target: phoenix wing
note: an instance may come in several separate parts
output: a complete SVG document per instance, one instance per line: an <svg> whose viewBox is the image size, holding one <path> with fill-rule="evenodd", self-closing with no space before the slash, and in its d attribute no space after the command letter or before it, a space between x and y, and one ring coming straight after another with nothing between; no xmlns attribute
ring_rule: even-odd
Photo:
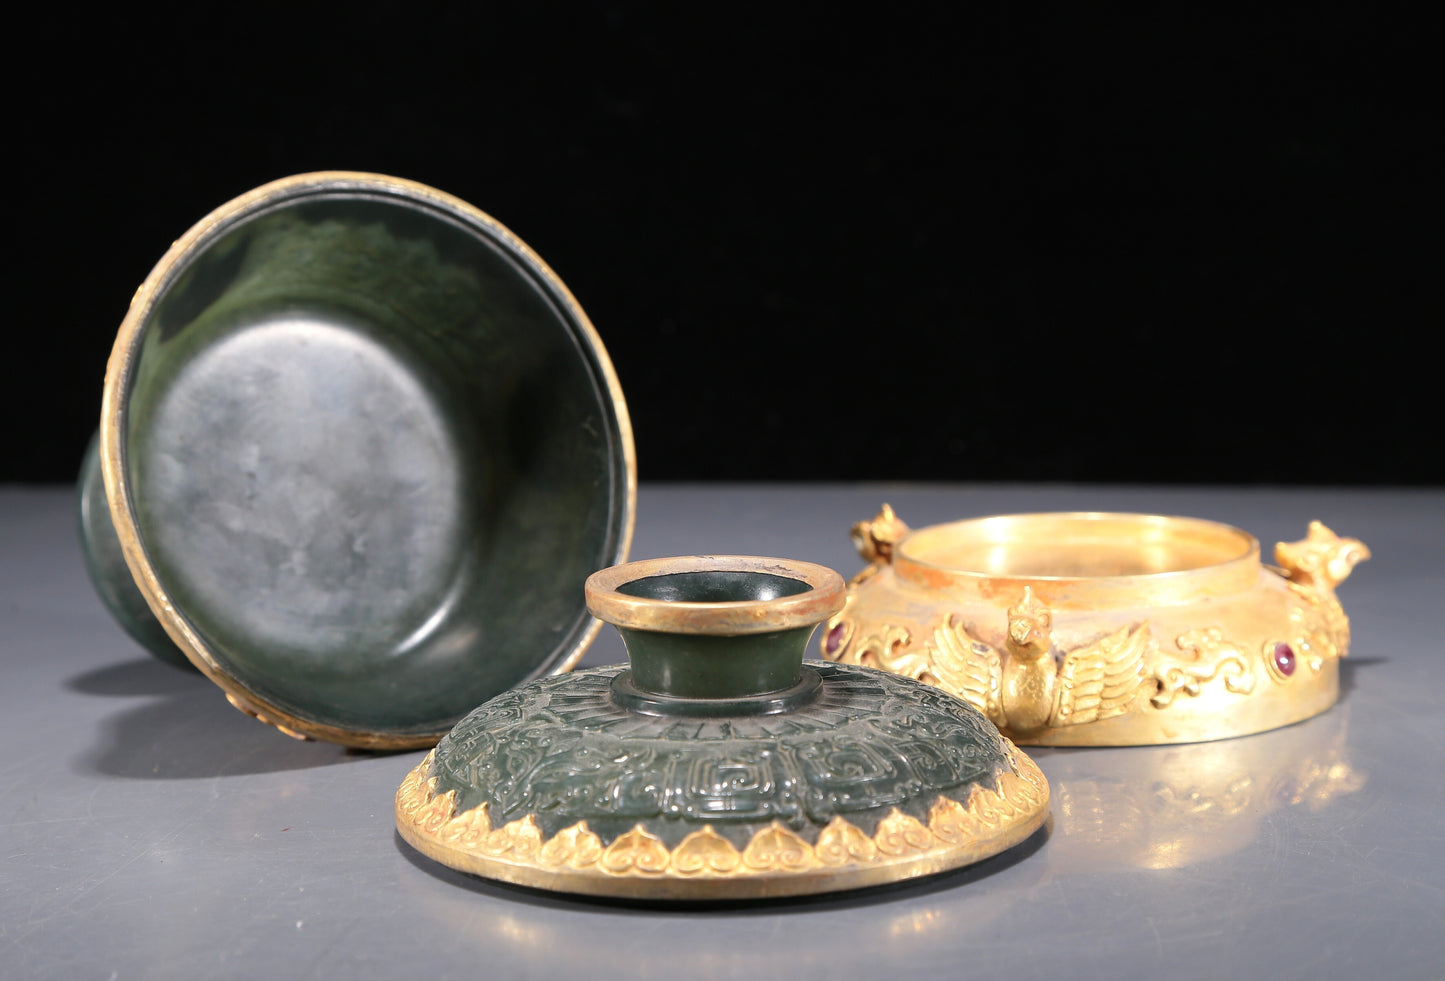
<svg viewBox="0 0 1445 981"><path fill-rule="evenodd" d="M1075 649L1066 655L1059 672L1055 708L1049 724L1056 726L1082 724L1123 714L1143 691L1151 687L1144 673L1145 659L1150 643L1149 626L1145 623L1132 629L1125 627L1091 644Z"/></svg>
<svg viewBox="0 0 1445 981"><path fill-rule="evenodd" d="M996 649L974 637L956 616L950 614L936 629L929 646L931 650L931 674L935 676L940 687L970 703L998 726L1004 726L1005 718L1001 700L1002 660Z"/></svg>

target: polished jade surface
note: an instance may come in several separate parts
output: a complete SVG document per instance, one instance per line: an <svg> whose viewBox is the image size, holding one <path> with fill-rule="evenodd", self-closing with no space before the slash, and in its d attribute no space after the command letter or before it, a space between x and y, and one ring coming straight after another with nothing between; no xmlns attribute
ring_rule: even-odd
<svg viewBox="0 0 1445 981"><path fill-rule="evenodd" d="M463 719L437 746L431 771L439 794L455 790L458 810L486 805L494 826L532 815L547 838L581 821L606 844L641 824L671 848L706 826L744 850L756 834L777 823L813 842L830 821L841 817L873 837L881 820L897 810L926 824L940 796L967 802L974 788L993 790L1001 772L1010 769L1005 742L991 723L969 705L931 686L872 669L802 660L815 624L784 631L722 635L707 633L718 605L800 595L812 588L798 580L756 571L707 570L645 577L620 584L616 592L662 603L686 603L693 616L686 627L670 631L620 630L630 663L534 681L492 699Z"/></svg>
<svg viewBox="0 0 1445 981"><path fill-rule="evenodd" d="M974 786L992 789L1000 772L1009 768L1004 741L992 724L969 705L931 686L867 668L812 662L801 669L818 679L805 698L766 714L750 709L745 698L729 702L729 710L695 714L655 703L646 713L613 695L627 669L617 666L540 679L492 699L462 720L438 745L432 769L439 793L456 790L459 811L487 804L494 826L534 814L546 838L582 820L606 845L640 823L671 848L705 824L743 850L755 834L777 821L812 843L833 817L842 817L872 837L880 821L896 809L925 823L940 795L965 802Z"/></svg>
<svg viewBox="0 0 1445 981"><path fill-rule="evenodd" d="M628 652L631 682L643 691L682 698L721 699L779 691L797 683L805 648L816 626L747 635L744 639L698 633L674 634L646 630L618 628ZM767 573L715 570L643 577L617 586L618 593L664 601L700 603L766 600L797 595L810 588L801 581ZM694 706L694 713L705 714L706 706Z"/></svg>
<svg viewBox="0 0 1445 981"><path fill-rule="evenodd" d="M173 276L149 316L127 388L122 450L141 541L160 582L225 674L268 704L311 723L391 736L441 732L485 698L551 668L578 648L591 627L580 588L586 574L621 557L627 520L626 438L596 353L559 290L512 242L459 210L371 188L313 191L244 215L217 229Z"/></svg>
<svg viewBox="0 0 1445 981"><path fill-rule="evenodd" d="M78 532L89 575L97 594L116 620L134 640L161 660L180 668L195 671L194 667L165 631L152 612L127 567L118 536L108 510L98 454L98 438L93 437L86 450L77 483Z"/></svg>

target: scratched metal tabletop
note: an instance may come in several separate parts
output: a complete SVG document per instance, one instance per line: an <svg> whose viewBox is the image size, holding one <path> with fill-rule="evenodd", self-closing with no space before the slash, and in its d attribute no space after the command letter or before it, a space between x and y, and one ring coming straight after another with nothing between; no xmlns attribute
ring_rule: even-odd
<svg viewBox="0 0 1445 981"><path fill-rule="evenodd" d="M0 976L8 978L446 978L865 977L1134 978L1445 978L1445 729L1439 718L1445 684L1445 491L867 485L643 485L632 557L716 552L780 555L857 571L847 529L888 500L913 527L990 513L1100 509L1184 514L1229 522L1271 542L1302 537L1312 517L1366 542L1374 554L1339 590L1355 632L1340 704L1317 718L1275 732L1220 742L1159 748L1031 750L1054 790L1050 824L1019 848L975 867L907 885L813 900L711 908L624 906L504 887L454 873L413 853L393 831L392 794L422 753L372 754L292 740L233 711L211 683L151 659L112 623L85 579L69 489L0 488ZM583 663L623 661L616 634L603 632Z"/></svg>

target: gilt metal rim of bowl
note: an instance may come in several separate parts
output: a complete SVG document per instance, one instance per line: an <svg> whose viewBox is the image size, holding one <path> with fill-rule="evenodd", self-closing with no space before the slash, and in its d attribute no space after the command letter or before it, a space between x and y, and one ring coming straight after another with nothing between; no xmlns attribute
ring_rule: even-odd
<svg viewBox="0 0 1445 981"><path fill-rule="evenodd" d="M162 586L141 541L124 470L125 393L134 370L146 320L161 293L175 279L195 250L228 225L272 203L312 193L352 189L378 192L427 203L482 227L514 253L561 302L583 336L615 413L625 470L625 497L617 553L625 557L630 547L635 522L637 478L633 434L620 383L598 332L570 290L536 252L501 223L466 201L422 183L381 174L350 171L323 171L288 176L253 189L214 209L176 240L139 286L118 331L107 366L102 403L100 434L101 467L110 511L126 562L151 610L188 659L224 692L234 707L296 738L313 738L365 749L404 749L431 746L446 732L397 734L371 732L316 722L288 712L255 693L220 663ZM571 651L549 669L551 674L569 671L583 655L602 625L594 618Z"/></svg>
<svg viewBox="0 0 1445 981"><path fill-rule="evenodd" d="M841 611L847 590L840 574L822 565L796 560L742 555L700 555L637 560L594 572L586 581L585 592L589 612L619 627L639 630L735 636L784 630L814 625ZM717 602L672 601L626 594L618 591L622 585L653 577L710 572L760 573L802 582L810 588L799 594L774 598Z"/></svg>
<svg viewBox="0 0 1445 981"><path fill-rule="evenodd" d="M1162 578L1209 571L1259 559L1260 545L1256 537L1238 527L1210 519L1152 513L1100 511L1065 511L1004 514L964 519L911 529L898 544L899 556L910 564L963 578L1007 578L1046 582L1074 580L1120 580L1156 582ZM1157 543L1133 539L1127 543L1140 551L1151 544L1166 545L1186 534L1207 532L1221 542L1228 540L1237 550L1214 561L1145 572L1122 572L1088 575L999 572L933 561L920 555L917 550L933 537L948 541L967 538L969 544L983 545L991 543L1015 549L1043 542L1051 545L1057 537L1056 529L1063 526L1085 528L1093 525L1106 529L1111 526L1126 526L1132 529L1152 529L1160 535ZM986 533L997 526L1006 529L1006 534L990 536Z"/></svg>
<svg viewBox="0 0 1445 981"><path fill-rule="evenodd" d="M1319 522L1311 522L1307 539L1278 544L1273 567L1261 562L1258 538L1221 521L1164 515L1083 511L990 516L911 529L888 506L852 530L860 554L870 564L851 579L847 611L828 622L821 650L829 660L870 665L925 680L979 707L1009 737L1023 745L1169 745L1251 735L1318 715L1339 700L1339 662L1348 653L1351 629L1335 589L1370 552L1358 540L1339 537ZM1152 569L1149 561L1117 562L1107 549L1075 567L1069 565L1070 554L1112 545L1119 555L1172 560ZM1094 524L1102 535L1079 535L1071 543L1061 532Z"/></svg>

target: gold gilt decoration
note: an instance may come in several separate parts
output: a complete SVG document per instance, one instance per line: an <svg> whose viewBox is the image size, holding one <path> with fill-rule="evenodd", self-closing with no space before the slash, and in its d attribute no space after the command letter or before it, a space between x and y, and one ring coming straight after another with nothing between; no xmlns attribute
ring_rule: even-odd
<svg viewBox="0 0 1445 981"><path fill-rule="evenodd" d="M233 693L226 691L226 697L231 706L246 715L262 723L273 727L286 736L302 741L313 741L312 737L304 733L289 728L265 712L256 709Z"/></svg>
<svg viewBox="0 0 1445 981"><path fill-rule="evenodd" d="M1045 821L1050 795L1045 777L1029 759L1006 741L1009 768L1000 772L992 788L975 784L964 802L938 796L925 823L895 809L880 820L872 836L836 814L811 840L776 821L756 831L741 851L709 824L690 833L671 849L641 822L606 845L580 821L545 840L533 814L493 829L486 804L457 814L455 790L437 795L432 752L408 774L395 795L396 824L403 838L423 853L454 868L517 884L589 894L683 898L732 898L793 895L827 889L856 888L960 867L1021 842Z"/></svg>
<svg viewBox="0 0 1445 981"><path fill-rule="evenodd" d="M735 872L743 861L743 857L729 841L716 833L709 825L691 833L680 843L671 856L671 866L679 875L710 874L729 874Z"/></svg>
<svg viewBox="0 0 1445 981"><path fill-rule="evenodd" d="M931 642L913 652L895 653L886 666L940 685L971 703L1002 729L1021 735L1049 726L1075 725L1124 714L1139 697L1155 692L1154 682L1144 674L1144 658L1151 642L1147 624L1122 629L1054 658L1051 633L1052 615L1026 586L1020 602L1009 609L1005 648L1002 652L974 636L958 618L950 615L935 629Z"/></svg>
<svg viewBox="0 0 1445 981"><path fill-rule="evenodd" d="M648 832L640 824L618 837L603 853L598 864L605 871L612 874L656 875L665 871L670 863L670 853L660 838Z"/></svg>
<svg viewBox="0 0 1445 981"><path fill-rule="evenodd" d="M1356 564L1371 557L1369 550L1359 539L1340 537L1320 521L1312 521L1309 525L1306 539L1290 543L1281 542L1276 545L1276 559L1292 582L1332 595L1336 587L1348 577Z"/></svg>
<svg viewBox="0 0 1445 981"><path fill-rule="evenodd" d="M869 521L857 522L852 526L851 538L860 555L869 563L883 563L891 561L895 545L905 537L910 530L907 524L898 518L891 506L885 503L876 517Z"/></svg>
<svg viewBox="0 0 1445 981"><path fill-rule="evenodd" d="M1230 693L1249 694L1255 687L1254 661L1216 627L1190 629L1175 639L1181 655L1170 657L1155 650L1147 623L1122 628L1098 640L1054 656L1048 640L1048 612L1026 591L1025 599L1010 611L1010 628L1003 652L976 638L955 614L944 619L927 643L910 648L907 628L887 623L857 640L845 661L884 669L939 686L970 703L998 726L1017 738L1044 728L1083 724L1136 711L1144 695L1156 710L1168 708L1179 695L1198 697L1206 684L1218 680ZM1294 642L1303 651L1334 650L1317 628ZM1292 614L1291 620L1308 628L1318 621ZM1273 641L1266 643L1266 658L1272 651Z"/></svg>
<svg viewBox="0 0 1445 981"><path fill-rule="evenodd" d="M822 831L814 847L814 854L824 865L837 866L852 861L865 863L872 862L876 857L878 849L873 840L858 828L836 815Z"/></svg>
<svg viewBox="0 0 1445 981"><path fill-rule="evenodd" d="M1286 573L1290 590L1300 602L1289 611L1301 656L1313 671L1319 671L1325 660L1347 656L1350 639L1349 623L1334 590L1349 575L1356 564L1371 557L1368 548L1357 539L1340 537L1320 522L1312 521L1305 540L1292 543L1277 543L1276 560Z"/></svg>
<svg viewBox="0 0 1445 981"><path fill-rule="evenodd" d="M600 838L587 828L586 822L582 821L561 831L546 842L537 854L542 864L552 866L569 866L573 868L583 868L596 863L601 859L604 849ZM487 804L474 809L473 813L485 813Z"/></svg>
<svg viewBox="0 0 1445 981"><path fill-rule="evenodd" d="M1193 658L1185 661L1174 660L1161 662L1155 669L1154 678L1159 690L1150 699L1155 708L1167 708L1180 693L1193 697L1199 696L1204 684L1221 676L1228 691L1247 695L1254 687L1254 675L1246 663L1246 657L1234 643L1226 639L1219 628L1211 627L1189 630L1176 639L1176 645L1181 651L1193 654Z"/></svg>
<svg viewBox="0 0 1445 981"><path fill-rule="evenodd" d="M1199 741L1262 731L1316 715L1339 698L1338 660L1347 654L1351 630L1335 589L1370 552L1363 544L1312 521L1306 539L1276 546L1277 569L1260 564L1258 541L1237 529L1199 519L1100 513L1004 515L912 530L887 505L874 519L853 525L852 539L868 566L850 582L845 608L826 623L819 648L826 659L881 668L938 686L970 703L1020 743L1055 745L1119 745Z"/></svg>
<svg viewBox="0 0 1445 981"><path fill-rule="evenodd" d="M865 666L885 669L908 677L921 678L931 667L927 650L910 648L911 636L909 631L901 626L883 625L877 631L859 639L854 649L856 653L856 663Z"/></svg>

